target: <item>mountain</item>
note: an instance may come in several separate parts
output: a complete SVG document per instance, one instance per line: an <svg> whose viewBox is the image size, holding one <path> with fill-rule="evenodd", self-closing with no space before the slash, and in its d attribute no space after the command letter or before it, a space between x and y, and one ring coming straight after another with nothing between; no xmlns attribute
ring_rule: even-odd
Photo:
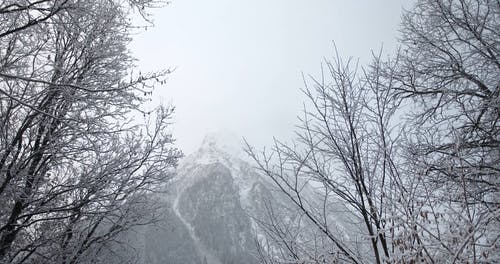
<svg viewBox="0 0 500 264"><path fill-rule="evenodd" d="M127 235L127 240L132 241L139 250L133 253L142 263L155 264L159 263L178 264L192 263L197 264L244 264L257 263L257 237L260 237L255 219L263 215L262 208L262 201L271 200L270 183L264 178L254 171L251 165L243 159L244 155L240 149L234 146L241 145L229 136L207 135L198 151L184 158L179 168L176 177L172 180L163 198L164 202L162 218L154 225L143 227Z"/></svg>
<svg viewBox="0 0 500 264"><path fill-rule="evenodd" d="M256 263L256 244L257 226L253 219L261 209L258 202L266 199L270 192L264 185L268 185L267 180L256 173L249 163L245 162L242 157L242 151L234 146L241 146L237 140L230 136L208 135L204 140L199 150L186 158L178 171L178 176L173 182L175 193L172 207L175 214L189 231L192 240L195 246L197 255L209 264L245 263Z"/></svg>
<svg viewBox="0 0 500 264"><path fill-rule="evenodd" d="M305 216L295 209L286 196L273 188L274 184L267 178L257 173L250 163L245 160L246 155L238 146L242 143L230 136L207 135L198 150L185 158L179 167L176 176L170 183L165 195L161 197L163 205L163 214L159 221L153 225L142 227L126 235L127 243L131 243L136 250L117 253L124 259L131 260L133 255L140 263L155 264L165 263L172 264L249 264L258 263L259 254L275 256L282 254L283 245L275 242L284 239L293 244L309 245L327 250L332 248L332 244L320 244L327 240L321 239L321 235L316 228L311 228ZM329 221L334 229L348 237L356 239L354 235L357 227L337 226L337 223L350 221L344 213L330 216ZM305 185L303 191L312 197L316 194L313 186ZM348 211L339 203L336 213ZM270 218L273 225L268 225ZM124 263L122 260L113 263Z"/></svg>

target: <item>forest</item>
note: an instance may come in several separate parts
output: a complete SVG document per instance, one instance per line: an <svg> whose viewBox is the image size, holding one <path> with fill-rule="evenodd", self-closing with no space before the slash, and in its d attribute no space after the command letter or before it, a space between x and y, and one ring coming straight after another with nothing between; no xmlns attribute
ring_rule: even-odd
<svg viewBox="0 0 500 264"><path fill-rule="evenodd" d="M245 162L217 148L214 140L208 138L197 154L186 157L177 146L173 134L175 107L165 105L150 106L155 94L175 72L168 68L142 73L129 49L133 36L145 30L136 19L152 26L151 9L168 7L168 1L148 0L1 0L0 5L0 263L366 263L500 263L500 125L500 2L496 0L415 0L410 9L403 11L397 53L386 56L376 50L365 66L349 56L344 58L334 45L335 56L324 61L320 72L304 74L302 92L305 103L297 121L294 141L276 140L263 150L246 140L243 145ZM166 245L148 256L147 243L159 238L155 246ZM151 231L152 226L177 227L169 231ZM166 259L150 257L162 253Z"/></svg>

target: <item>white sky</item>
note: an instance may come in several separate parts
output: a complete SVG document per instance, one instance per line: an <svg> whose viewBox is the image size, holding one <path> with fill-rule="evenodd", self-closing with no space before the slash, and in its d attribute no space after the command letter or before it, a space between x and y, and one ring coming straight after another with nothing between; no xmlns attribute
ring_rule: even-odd
<svg viewBox="0 0 500 264"><path fill-rule="evenodd" d="M303 87L301 73L319 75L321 60L332 58L334 53L333 40L342 56L360 58L361 63L368 63L372 50L378 51L383 43L385 52L392 52L395 48L402 7L410 8L410 0L254 0L250 1L236 0L173 0L171 4L153 12L155 27L135 36L131 46L134 56L139 59L138 66L143 72L174 67L178 67L165 86L154 91L157 102L176 105L175 121L173 131L179 147L187 154L198 148L205 134L218 131L230 132L240 137L244 136L257 147L271 144L273 136L287 140L293 137L293 130L305 99L299 89Z"/></svg>

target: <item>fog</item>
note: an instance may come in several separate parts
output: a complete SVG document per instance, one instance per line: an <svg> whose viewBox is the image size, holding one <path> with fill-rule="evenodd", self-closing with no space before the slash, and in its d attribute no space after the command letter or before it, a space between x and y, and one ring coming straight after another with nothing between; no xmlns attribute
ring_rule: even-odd
<svg viewBox="0 0 500 264"><path fill-rule="evenodd" d="M200 145L205 134L220 131L233 133L238 137L244 137L257 146L268 145L274 137L286 140L292 137L296 118L300 113L304 99L300 91L303 86L302 74L320 75L322 61L332 58L335 52L335 45L342 57L360 58L360 65L369 63L372 51L378 52L382 47L388 55L396 48L396 41L402 8L409 7L411 1L388 0L384 1L350 1L316 0L312 1L280 0L233 1L229 0L208 1L194 0L177 1L153 12L154 26L135 36L131 48L140 69L144 71L152 71L164 68L176 68L165 85L154 92L155 104L172 104L176 106L174 133L178 145L185 153L190 153Z"/></svg>
<svg viewBox="0 0 500 264"><path fill-rule="evenodd" d="M500 154L500 82L500 3L487 0L339 1L257 0L253 1L145 0L28 1L2 0L0 4L0 263L191 264L321 263L500 263ZM242 138L249 143L243 152Z"/></svg>

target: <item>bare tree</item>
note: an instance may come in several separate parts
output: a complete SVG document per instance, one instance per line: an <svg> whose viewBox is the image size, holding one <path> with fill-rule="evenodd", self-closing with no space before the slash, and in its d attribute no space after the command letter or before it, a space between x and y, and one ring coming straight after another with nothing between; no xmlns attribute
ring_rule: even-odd
<svg viewBox="0 0 500 264"><path fill-rule="evenodd" d="M127 14L135 11L145 15L146 8L156 5L155 1L48 1L4 1L0 6L0 249L0 261L12 263L63 263L92 262L120 232L135 225L147 223L155 218L155 206L150 200L151 194L161 189L169 178L180 154L172 145L173 139L167 131L173 109L164 107L147 112L140 107L149 99L155 84L162 84L168 71L146 74L132 74L133 59L128 53L126 45L130 40L131 25ZM137 121L137 113L144 117L144 122Z"/></svg>
<svg viewBox="0 0 500 264"><path fill-rule="evenodd" d="M306 109L297 133L298 139L292 146L277 141L273 150L272 157L265 154L259 156L252 148L248 147L248 153L254 158L262 172L268 175L317 228L330 240L337 250L327 254L339 254L347 261L354 263L363 263L367 257L379 264L390 257L390 242L388 238L386 215L388 211L387 201L391 199L393 191L400 191L394 186L399 184L399 172L392 157L396 147L393 137L398 135L390 131L397 128L391 121L395 105L390 95L390 90L381 88L383 84L378 78L379 64L373 66L373 71L362 72L364 78L358 78L357 67L353 68L351 60L345 63L339 59L333 63L327 62L327 74L318 79L311 77L312 87L307 83L304 92L312 106L312 112ZM364 230L358 234L348 234L354 239L350 240L336 230L335 214L350 214L357 229L362 226ZM317 192L308 191L306 185L316 186ZM335 208L342 208L339 203L343 204L348 208L340 212ZM370 253L366 255L360 251L368 249ZM346 227L350 223L338 223Z"/></svg>
<svg viewBox="0 0 500 264"><path fill-rule="evenodd" d="M314 227L302 210L296 210L296 208L288 208L287 204L276 203L275 200L264 201L264 210L265 214L259 218L254 218L258 226L258 230L265 236L256 235L257 256L261 263L300 263L304 264L309 263L342 263L346 258L331 250L333 244L321 231Z"/></svg>
<svg viewBox="0 0 500 264"><path fill-rule="evenodd" d="M498 192L498 175L499 147L498 136L499 128L497 124L500 112L499 106L500 64L499 60L500 36L498 21L500 14L499 1L476 1L431 0L419 1L414 10L406 12L403 18L402 45L401 52L393 63L388 65L392 78L397 79L398 96L413 99L419 106L414 114L414 126L423 126L428 132L431 126L438 132L435 138L418 141L421 156L427 160L432 174L440 174L448 180L462 182L460 175L446 175L449 170L443 167L449 165L442 160L451 159L456 162L458 174L468 171L465 180L475 186L474 191L477 195L472 202L489 203L493 202L487 193Z"/></svg>
<svg viewBox="0 0 500 264"><path fill-rule="evenodd" d="M423 0L417 2L414 9L406 12L403 18L401 42L402 46L399 55L384 67L388 76L394 79L395 95L413 108L408 124L413 129L407 136L406 144L408 164L411 171L408 177L418 178L419 187L413 201L419 211L420 219L413 217L413 223L417 224L425 238L422 242L433 249L436 261L463 262L498 261L499 256L493 252L498 248L499 228L499 178L500 168L499 129L498 122L500 115L499 103L500 67L499 59L500 37L499 25L500 5L498 1L478 0Z"/></svg>
<svg viewBox="0 0 500 264"><path fill-rule="evenodd" d="M324 236L331 241L332 248L347 261L355 263L380 263L384 262L413 263L422 261L432 263L473 263L498 261L499 217L499 166L500 158L498 138L500 67L498 60L500 43L499 26L500 5L499 1L435 0L419 0L412 11L406 11L403 17L401 49L395 58L385 61L375 55L371 66L359 72L358 67L337 57L333 62L326 62L327 70L320 78L306 78L304 93L309 101L297 131L297 140L291 143L276 142L271 152L258 153L247 144L247 150L261 171L270 177L278 187ZM363 227L363 231L356 237L356 228L346 237L335 227L355 223ZM331 216L340 214L332 206L339 203L346 205L351 219L340 221ZM307 193L308 185L314 187L317 191Z"/></svg>

